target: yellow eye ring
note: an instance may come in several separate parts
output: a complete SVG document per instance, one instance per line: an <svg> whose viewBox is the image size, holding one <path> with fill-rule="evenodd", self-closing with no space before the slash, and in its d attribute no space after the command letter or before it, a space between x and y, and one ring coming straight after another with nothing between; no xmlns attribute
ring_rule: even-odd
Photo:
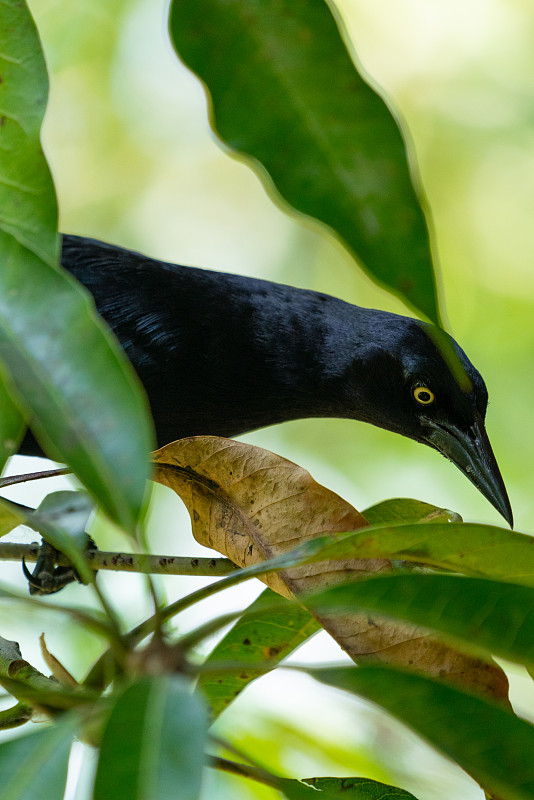
<svg viewBox="0 0 534 800"><path fill-rule="evenodd" d="M428 387L424 386L419 386L414 389L413 394L415 400L419 403L423 405L428 405L434 402L435 398L434 394Z"/></svg>

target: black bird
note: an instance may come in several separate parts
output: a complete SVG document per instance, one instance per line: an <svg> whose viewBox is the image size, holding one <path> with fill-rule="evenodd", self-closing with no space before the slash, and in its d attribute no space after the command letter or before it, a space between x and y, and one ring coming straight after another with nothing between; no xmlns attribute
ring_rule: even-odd
<svg viewBox="0 0 534 800"><path fill-rule="evenodd" d="M432 326L400 315L355 306L328 295L271 282L160 262L104 242L68 235L63 236L62 265L92 293L98 311L114 331L143 384L151 406L159 446L189 435L204 434L232 437L261 427L303 417L339 417L366 421L431 446L455 463L512 526L511 505L484 426L488 395L484 380L455 341L450 340L470 379L471 389L463 392L427 331ZM31 455L42 452L28 433L19 452Z"/></svg>

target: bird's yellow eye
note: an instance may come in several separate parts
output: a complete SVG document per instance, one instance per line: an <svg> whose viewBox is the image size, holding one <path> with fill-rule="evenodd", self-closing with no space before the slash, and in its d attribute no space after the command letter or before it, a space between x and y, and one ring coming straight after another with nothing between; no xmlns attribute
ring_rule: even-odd
<svg viewBox="0 0 534 800"><path fill-rule="evenodd" d="M434 401L435 397L434 393L426 386L419 386L414 389L413 394L414 397L417 402L423 405L429 405Z"/></svg>

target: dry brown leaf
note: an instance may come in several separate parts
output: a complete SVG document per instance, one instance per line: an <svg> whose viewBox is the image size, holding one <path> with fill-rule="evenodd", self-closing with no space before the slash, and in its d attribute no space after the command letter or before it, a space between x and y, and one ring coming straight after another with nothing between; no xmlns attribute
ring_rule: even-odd
<svg viewBox="0 0 534 800"><path fill-rule="evenodd" d="M39 640L42 657L52 674L58 682L65 686L74 688L80 685L70 673L53 654L51 654L46 645L44 632L42 633Z"/></svg>
<svg viewBox="0 0 534 800"><path fill-rule="evenodd" d="M203 436L179 440L155 452L155 480L173 489L183 500L191 516L193 534L199 543L218 551L243 568L290 551L302 542L326 534L355 530L368 524L362 515L338 495L315 482L307 471L286 459L255 446L217 437ZM356 663L377 661L415 668L431 676L447 677L467 688L506 701L509 684L504 673L496 664L463 654L445 645L425 629L365 613L355 613L348 615L332 614L318 616L319 621ZM352 559L304 565L266 576L264 581L275 591L287 597L300 596L355 578L391 569L390 562L382 559Z"/></svg>

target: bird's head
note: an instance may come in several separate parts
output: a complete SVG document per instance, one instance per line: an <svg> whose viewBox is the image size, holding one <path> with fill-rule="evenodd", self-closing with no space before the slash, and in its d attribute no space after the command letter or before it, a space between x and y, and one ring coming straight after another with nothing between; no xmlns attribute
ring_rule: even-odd
<svg viewBox="0 0 534 800"><path fill-rule="evenodd" d="M352 386L358 385L356 403L360 412L357 417L426 444L437 450L454 463L492 504L512 527L513 523L512 511L504 483L485 429L485 416L489 397L484 380L455 341L446 334L440 333L447 341L453 358L457 357L465 380L459 381L449 367L430 325L395 315L385 315L381 320L375 316L372 324L381 323L381 331L374 330L373 346L353 363L358 375Z"/></svg>

